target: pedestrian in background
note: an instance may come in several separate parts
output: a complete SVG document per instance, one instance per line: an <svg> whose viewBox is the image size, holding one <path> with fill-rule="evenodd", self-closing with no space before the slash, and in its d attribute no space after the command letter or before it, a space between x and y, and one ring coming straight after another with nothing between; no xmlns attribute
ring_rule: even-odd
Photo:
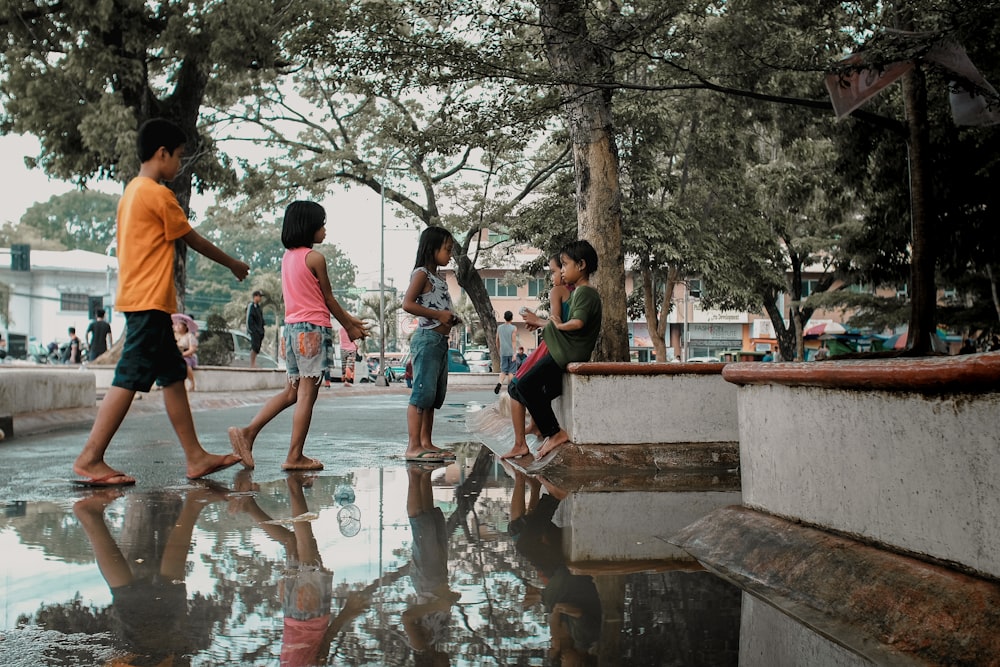
<svg viewBox="0 0 1000 667"><path fill-rule="evenodd" d="M247 334L251 340L250 367L253 368L256 366L256 359L261 350L262 344L265 334L265 324L262 311L261 302L263 296L263 292L259 290L254 290L252 294L252 301L248 304L246 312L246 326Z"/></svg>
<svg viewBox="0 0 1000 667"><path fill-rule="evenodd" d="M500 357L500 371L499 380L493 392L498 395L503 386L510 382L516 369L514 362L514 356L517 334L516 326L512 324L513 314L510 310L504 312L504 323L497 326L496 343Z"/></svg>
<svg viewBox="0 0 1000 667"><path fill-rule="evenodd" d="M450 232L440 227L428 227L420 235L415 264L403 301L403 310L417 317L417 328L411 338L410 352L413 365L413 386L407 410L408 441L404 456L409 461L439 461L454 459L455 454L439 449L432 441L434 411L442 407L447 389L449 336L453 327L462 321L453 311L451 299L446 281L438 275L438 269L450 262L455 241Z"/></svg>
<svg viewBox="0 0 1000 667"><path fill-rule="evenodd" d="M352 339L364 338L369 334L361 320L345 311L333 295L325 256L312 248L326 239L326 212L320 204L309 201L294 201L285 210L281 240L286 249L282 259L281 276L283 298L285 305L285 331L284 336L288 381L283 389L266 402L246 428L230 427L228 432L234 452L241 458L246 469L255 467L252 450L255 439L264 426L290 406L295 405L290 442L283 470L323 470L323 463L304 455L303 451L320 385L328 366L333 345L331 314L345 328Z"/></svg>
<svg viewBox="0 0 1000 667"><path fill-rule="evenodd" d="M81 341L77 335L75 327L68 327L69 340L63 348L62 359L63 363L70 364L78 364L82 363L82 356Z"/></svg>
<svg viewBox="0 0 1000 667"><path fill-rule="evenodd" d="M127 335L111 386L102 401L95 421L83 449L73 464L73 471L82 477L74 483L90 486L121 486L135 484L134 478L109 466L103 459L107 448L128 412L137 391L148 392L155 382L161 386L167 414L184 451L187 477L193 479L204 477L238 463L238 456L210 454L203 448L197 437L185 386L187 368L174 339L171 316L177 305L174 275L175 241L182 238L189 248L228 268L241 282L249 273L249 265L228 255L192 228L174 193L161 183L173 180L180 172L186 139L184 132L172 122L154 118L139 127L137 145L141 166L138 176L131 180L119 201L117 215L117 245L119 276L116 309L125 314Z"/></svg>
<svg viewBox="0 0 1000 667"><path fill-rule="evenodd" d="M342 366L342 378L345 383L352 384L354 377L354 366L358 348L357 344L352 340L346 329L342 327L339 332ZM348 368L350 368L350 381L348 379Z"/></svg>
<svg viewBox="0 0 1000 667"><path fill-rule="evenodd" d="M88 350L88 359L92 362L98 357L105 353L113 343L112 336L111 327L105 320L106 311L98 308L95 312L95 319L90 323L86 332L86 339Z"/></svg>

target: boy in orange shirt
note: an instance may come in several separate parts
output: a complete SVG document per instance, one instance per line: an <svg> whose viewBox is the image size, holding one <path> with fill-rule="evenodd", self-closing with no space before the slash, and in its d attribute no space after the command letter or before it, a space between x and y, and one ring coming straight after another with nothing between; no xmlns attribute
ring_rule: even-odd
<svg viewBox="0 0 1000 667"><path fill-rule="evenodd" d="M119 264L119 277L116 310L125 313L127 335L112 385L102 402L90 434L73 467L79 485L104 487L134 485L134 478L109 466L104 460L105 452L129 410L136 391L149 392L154 381L162 387L167 414L184 450L187 478L197 479L232 466L240 461L238 456L210 454L202 446L196 434L184 381L188 370L174 340L171 315L177 308L173 269L175 240L183 239L191 249L228 268L240 282L248 275L249 265L228 255L193 229L173 192L160 182L173 180L180 170L186 136L178 126L164 119L152 119L140 126L137 144L141 165L139 173L127 186L117 207L117 249Z"/></svg>

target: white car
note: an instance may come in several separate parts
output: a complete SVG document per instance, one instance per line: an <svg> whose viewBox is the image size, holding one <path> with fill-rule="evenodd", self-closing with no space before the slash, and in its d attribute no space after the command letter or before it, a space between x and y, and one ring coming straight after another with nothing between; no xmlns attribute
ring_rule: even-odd
<svg viewBox="0 0 1000 667"><path fill-rule="evenodd" d="M464 353L465 359L472 373L492 373L492 365L489 349L467 349Z"/></svg>
<svg viewBox="0 0 1000 667"><path fill-rule="evenodd" d="M719 363L721 362L720 358L712 356L698 356L696 357L691 357L686 360L689 362L712 363Z"/></svg>

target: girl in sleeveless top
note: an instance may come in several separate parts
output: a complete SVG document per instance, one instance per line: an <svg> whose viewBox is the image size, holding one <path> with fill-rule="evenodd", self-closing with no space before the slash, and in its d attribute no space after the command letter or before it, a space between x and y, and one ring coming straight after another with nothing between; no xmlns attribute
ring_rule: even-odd
<svg viewBox="0 0 1000 667"><path fill-rule="evenodd" d="M408 461L437 462L454 459L454 453L439 449L432 441L434 411L442 407L447 388L449 336L451 329L462 321L453 311L446 281L437 274L438 268L450 262L455 242L450 232L440 227L427 227L420 236L415 265L403 302L403 309L418 318L418 327L410 340L410 352L413 368L412 390L407 411L408 440L405 456Z"/></svg>
<svg viewBox="0 0 1000 667"><path fill-rule="evenodd" d="M287 207L283 220L282 243L286 249L282 262L282 289L285 306L285 329L282 343L285 353L288 381L284 389L265 403L246 428L230 427L228 432L234 453L241 457L245 468L255 467L252 451L255 438L264 426L285 409L295 404L289 450L281 468L286 471L321 470L325 466L319 461L304 455L303 451L321 381L332 362L333 346L331 315L344 327L352 341L367 337L368 332L362 320L346 312L333 295L325 257L312 248L326 239L326 213L322 206L312 201L295 201Z"/></svg>

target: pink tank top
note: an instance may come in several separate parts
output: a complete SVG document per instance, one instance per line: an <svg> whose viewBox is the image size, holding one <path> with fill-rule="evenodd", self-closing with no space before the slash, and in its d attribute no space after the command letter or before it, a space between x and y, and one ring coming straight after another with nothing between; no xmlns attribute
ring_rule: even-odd
<svg viewBox="0 0 1000 667"><path fill-rule="evenodd" d="M281 270L282 288L285 305L285 323L306 322L326 327L331 327L331 316L322 294L318 280L305 263L306 255L313 249L306 247L287 249L283 257Z"/></svg>

